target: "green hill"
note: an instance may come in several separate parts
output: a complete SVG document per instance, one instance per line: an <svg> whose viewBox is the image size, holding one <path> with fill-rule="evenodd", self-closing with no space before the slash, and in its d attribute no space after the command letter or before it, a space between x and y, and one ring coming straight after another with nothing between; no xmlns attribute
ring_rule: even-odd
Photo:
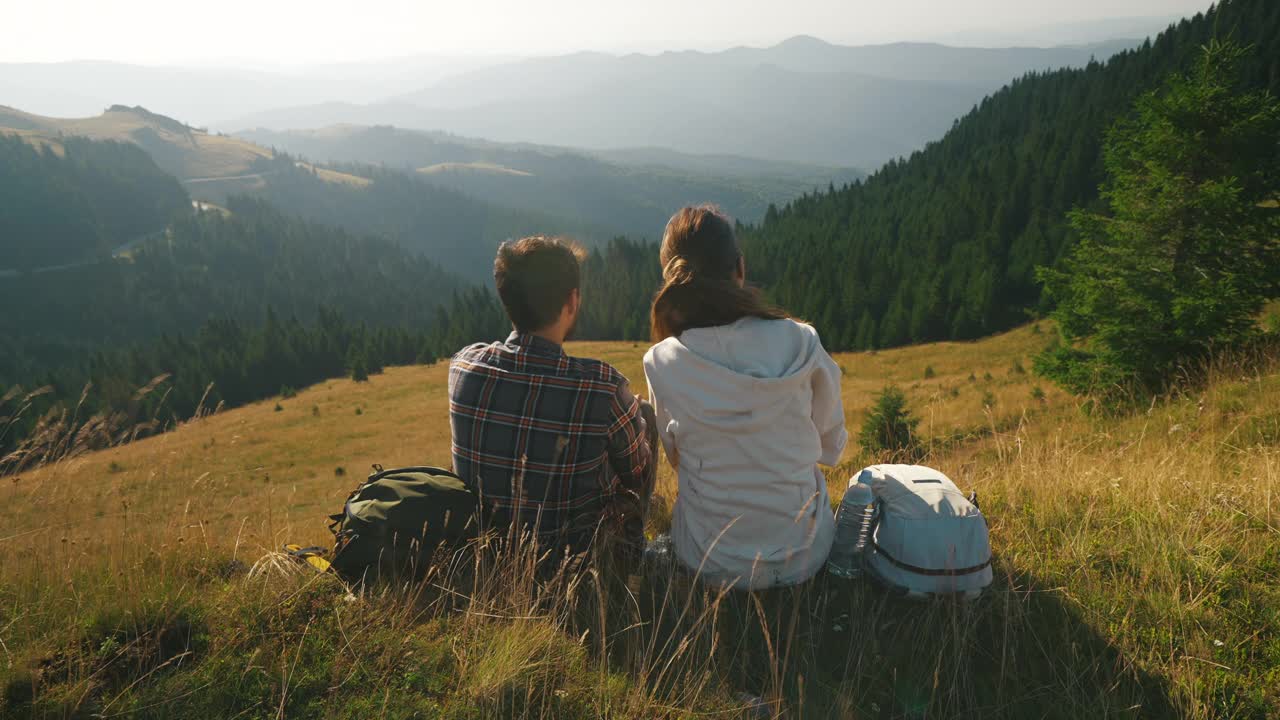
<svg viewBox="0 0 1280 720"><path fill-rule="evenodd" d="M231 177L250 173L253 161L271 155L266 149L232 137L209 133L139 107L115 105L96 117L68 119L45 117L0 105L0 132L13 131L36 142L57 144L63 136L77 136L100 140L131 142L143 148L163 170L183 181L196 178Z"/></svg>
<svg viewBox="0 0 1280 720"><path fill-rule="evenodd" d="M375 235L392 241L412 252L426 255L468 282L486 284L491 281L493 259L497 246L506 239L537 234L572 236L590 246L600 245L618 233L609 226L595 225L587 221L531 208L506 207L436 183L436 176L363 164L337 165L313 172L293 156L283 155L257 162L254 168L267 179L251 192L252 196L269 202L289 213L365 235ZM335 182L321 174L329 170L344 176L362 178L360 184Z"/></svg>
<svg viewBox="0 0 1280 720"><path fill-rule="evenodd" d="M1155 88L1173 72L1186 71L1189 61L1210 37L1230 35L1254 48L1244 75L1249 86L1280 91L1280 6L1268 0L1226 0L1207 13L1185 21L1138 48L1084 68L1029 74L988 98L956 123L944 138L900 162L891 162L862 183L805 197L769 214L760 226L747 234L747 257L779 302L822 327L829 343L842 348L882 347L934 339L976 337L1023 322L1042 297L1033 275L1036 265L1054 265L1070 242L1065 215L1070 208L1095 204L1102 176L1101 147L1104 131L1141 93Z"/></svg>
<svg viewBox="0 0 1280 720"><path fill-rule="evenodd" d="M446 303L464 284L428 258L407 251L387 241L353 235L342 230L292 218L258 201L239 199L230 203L230 215L219 211L189 213L174 220L157 242L141 244L126 256L47 273L0 278L0 305L24 311L0 314L0 332L7 340L0 354L0 380L28 382L39 373L86 359L87 354L99 349L127 347L166 334L193 333L209 318L229 317L243 323L258 324L268 307L285 317L312 318L320 306L328 306L357 321L427 326L434 322L434 307ZM5 371L17 357L32 365L30 372Z"/></svg>
<svg viewBox="0 0 1280 720"><path fill-rule="evenodd" d="M115 106L97 117L78 119L47 118L0 106L0 136L16 136L34 148L48 148L59 157L69 142L81 147L101 147L82 140L125 142L141 148L162 171L178 178L192 199L221 206L239 194L267 200L289 214L342 227L358 234L378 235L417 253L423 253L469 280L482 281L488 278L494 249L503 239L532 234L566 234L596 245L622 232L617 224L597 224L588 219L560 215L531 203L527 208L486 201L444 185L437 175L414 174L414 166L399 171L356 162L339 167L319 165L239 138L210 134L139 107ZM69 257L53 244L40 256L42 264L60 266L83 259L85 248L112 243L78 240L75 257ZM125 159L85 157L80 163L93 165L101 178L123 170ZM117 214L147 220L150 233L164 226L152 213L133 213L122 193ZM47 219L57 217L57 212L31 206L26 210ZM660 229L657 207L648 207L647 219ZM149 202L165 203L168 196L157 190ZM565 198L570 189L557 188L550 191ZM552 210L566 205L548 202Z"/></svg>

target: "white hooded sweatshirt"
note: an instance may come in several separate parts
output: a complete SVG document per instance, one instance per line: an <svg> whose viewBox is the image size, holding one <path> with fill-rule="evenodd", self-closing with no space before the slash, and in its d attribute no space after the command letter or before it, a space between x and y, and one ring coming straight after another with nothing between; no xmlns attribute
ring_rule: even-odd
<svg viewBox="0 0 1280 720"><path fill-rule="evenodd" d="M847 442L840 388L840 369L824 349L813 327L790 320L743 319L725 326L687 330L652 347L645 355L644 367L665 451L678 462L678 496L673 510L672 539L678 560L706 581L747 589L792 585L809 579L823 566L834 538L834 520L824 477L817 465L837 465Z"/></svg>

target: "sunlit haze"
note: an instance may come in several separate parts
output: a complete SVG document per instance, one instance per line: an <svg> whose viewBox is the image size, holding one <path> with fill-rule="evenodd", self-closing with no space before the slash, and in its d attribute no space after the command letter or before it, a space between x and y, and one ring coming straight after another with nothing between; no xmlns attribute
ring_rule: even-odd
<svg viewBox="0 0 1280 720"><path fill-rule="evenodd" d="M88 59L144 63L228 63L282 66L377 59L410 55L550 54L584 50L653 52L674 49L716 50L737 45L769 45L796 34L811 34L836 43L875 43L914 40L999 44L1061 39L1036 30L1117 18L1163 18L1206 10L1207 0L1077 0L1067 3L1027 2L1023 0L973 0L946 2L935 0L795 0L787 2L743 3L737 0L650 0L646 3L599 0L474 0L470 2L416 2L412 0L369 0L359 3L335 0L225 0L215 3L176 3L157 0L49 0L8 5L0 29L0 61L43 62Z"/></svg>

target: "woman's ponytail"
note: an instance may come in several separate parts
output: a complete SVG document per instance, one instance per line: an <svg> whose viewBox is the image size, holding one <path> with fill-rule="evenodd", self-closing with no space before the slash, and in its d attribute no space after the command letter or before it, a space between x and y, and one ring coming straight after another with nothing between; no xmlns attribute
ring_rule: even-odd
<svg viewBox="0 0 1280 720"><path fill-rule="evenodd" d="M746 317L781 319L788 317L787 313L767 303L757 289L740 286L735 278L742 258L731 224L714 206L685 207L675 214L667 225L661 249L664 283L655 296L651 309L651 333L653 342L660 342L692 328L725 325Z"/></svg>

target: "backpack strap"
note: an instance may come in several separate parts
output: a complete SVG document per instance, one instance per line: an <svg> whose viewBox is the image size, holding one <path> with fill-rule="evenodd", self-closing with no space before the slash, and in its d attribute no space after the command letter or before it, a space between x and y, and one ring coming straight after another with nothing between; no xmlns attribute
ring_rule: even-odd
<svg viewBox="0 0 1280 720"><path fill-rule="evenodd" d="M873 542L872 546L876 553L895 566L906 571L925 576L961 576L979 572L991 565L992 561L991 557L981 564L965 568L949 569L929 569L912 565L895 558L882 547Z"/></svg>
<svg viewBox="0 0 1280 720"><path fill-rule="evenodd" d="M373 471L364 484L367 484L388 476L406 473L423 473L433 475L441 475L455 478L461 480L452 470L433 466L415 466L396 468L385 470L380 464L373 464Z"/></svg>

